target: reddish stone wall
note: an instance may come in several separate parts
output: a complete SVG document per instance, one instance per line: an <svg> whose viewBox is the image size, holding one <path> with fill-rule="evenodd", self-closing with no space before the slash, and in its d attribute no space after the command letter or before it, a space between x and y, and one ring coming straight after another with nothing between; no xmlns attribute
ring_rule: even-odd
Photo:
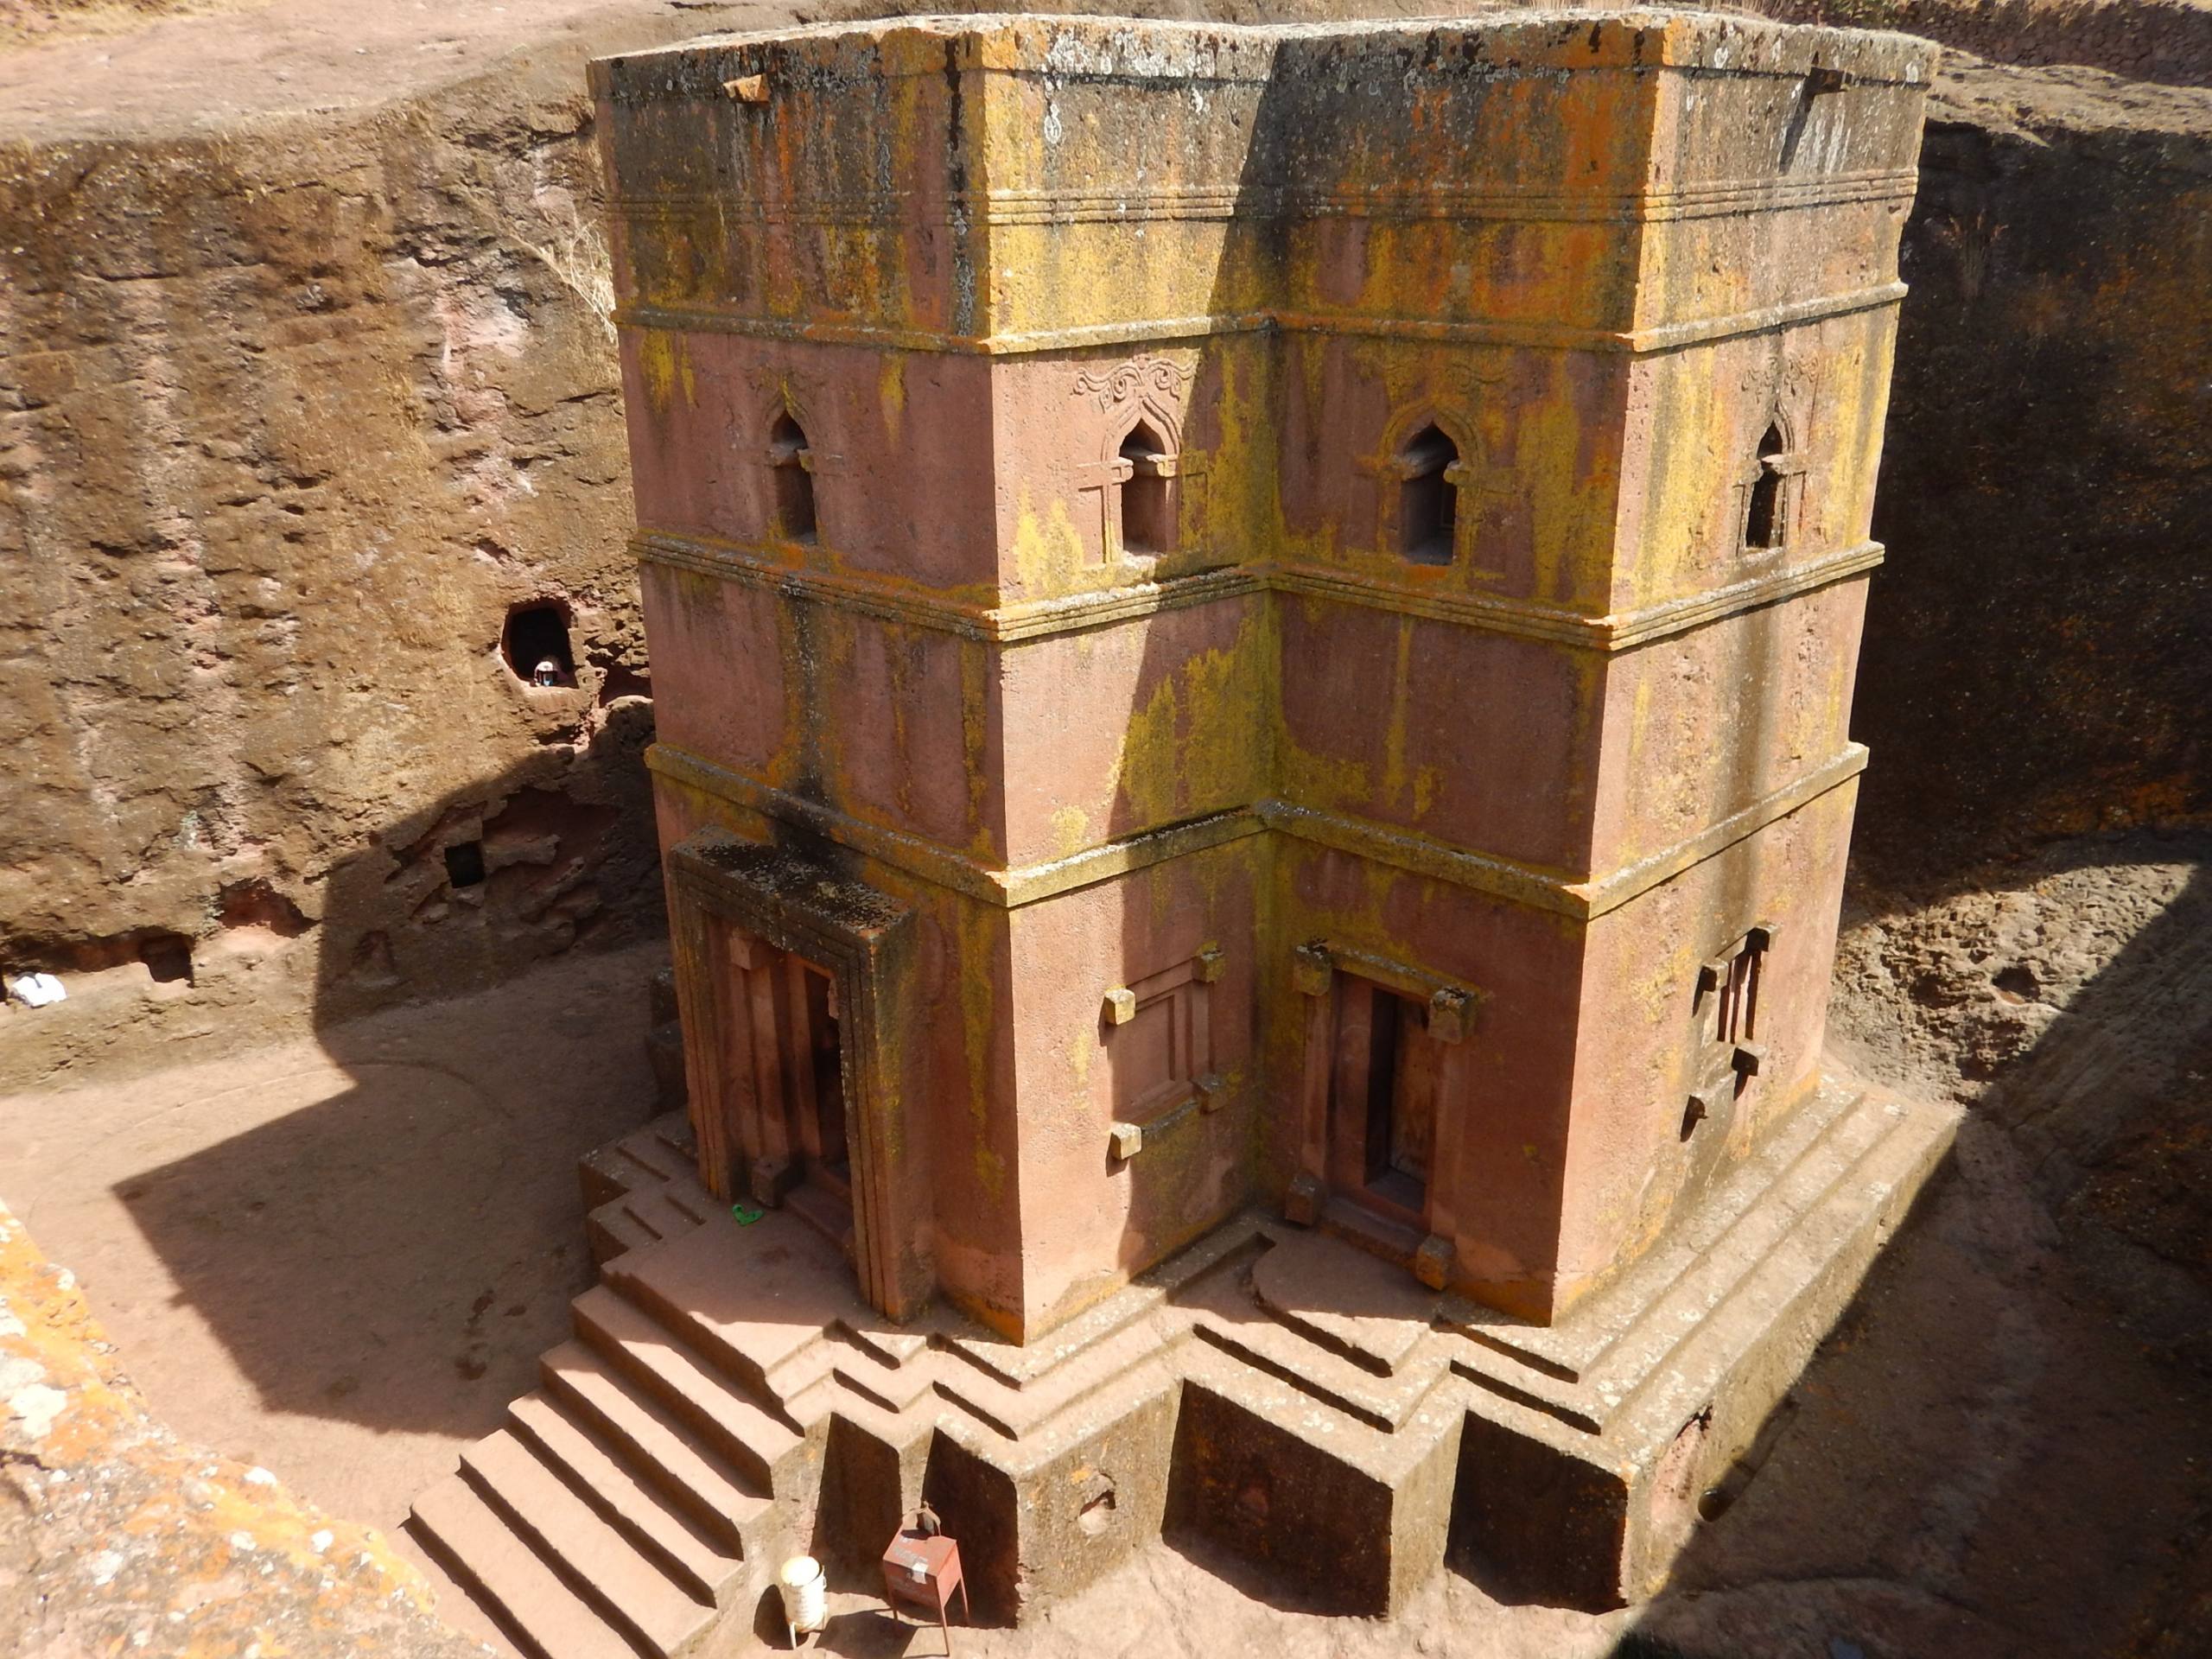
<svg viewBox="0 0 2212 1659"><path fill-rule="evenodd" d="M958 997L961 1033L902 1027L895 1064L927 1120L885 1192L906 1226L934 1217L947 1293L1000 1328L1033 1338L1231 1211L1265 1172L1332 1188L1326 1218L1538 1318L1642 1246L1684 1192L1751 1146L1758 1099L1795 1100L1817 1065L1819 1007L1777 957L1794 1000L1745 1099L1680 1154L1700 964L1764 919L1837 905L1841 865L1789 850L1848 798L1859 754L1845 740L1894 272L1925 66L1899 44L1820 37L1857 66L1839 87L1808 80L1812 37L1685 19L1642 25L1508 24L1497 37L1417 29L1268 36L1232 29L940 22L702 46L602 65L650 620L673 702L654 765L682 785L668 845L712 823L894 893L947 955L921 954L908 1017ZM1380 1174L1346 1125L1392 1071L1391 1020L1409 1022L1404 1066L1434 1069L1435 1168L1425 1195L1369 1204ZM1265 929L1255 962L1207 982L1208 1035L1240 1057L1264 1020L1267 1068L1244 1089L1194 1076L1179 966ZM1431 425L1452 441L1457 527L1433 557L1415 548L1407 449ZM1766 427L1787 426L1785 533L1748 549L1743 527ZM710 1034L691 1032L696 1109L751 1122L742 1067L723 1096ZM1770 901L1766 861L1811 884L1794 905Z"/></svg>

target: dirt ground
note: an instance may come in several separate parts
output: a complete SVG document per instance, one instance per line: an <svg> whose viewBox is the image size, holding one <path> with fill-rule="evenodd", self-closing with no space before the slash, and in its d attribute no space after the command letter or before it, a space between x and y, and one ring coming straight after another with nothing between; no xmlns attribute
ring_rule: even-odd
<svg viewBox="0 0 2212 1659"><path fill-rule="evenodd" d="M1923 893L1857 893L1842 950L1834 1039L1856 1063L1974 1104L1954 1159L1796 1389L1766 1464L1738 1503L1700 1530L1669 1593L1649 1607L1594 1618L1493 1598L1479 1562L1456 1562L1396 1624L1327 1618L1199 1548L1160 1547L1027 1630L962 1633L958 1651L984 1659L1214 1656L1808 1656L1810 1659L2091 1656L2171 1659L2212 1651L2212 1369L2203 1344L2212 1271L2205 1192L2212 1137L2212 837L2088 839ZM0 1102L0 1187L56 1258L75 1268L153 1403L184 1434L279 1473L314 1502L385 1529L531 1381L536 1354L565 1333L565 1300L589 1280L572 1166L577 1154L650 1114L652 1085L641 1051L650 950L573 959L476 998L391 1011L287 1048L118 1084ZM861 1656L941 1652L938 1634L896 1625L863 1598L842 1597L824 1651Z"/></svg>
<svg viewBox="0 0 2212 1659"><path fill-rule="evenodd" d="M458 1447L498 1427L507 1400L535 1385L535 1356L568 1334L568 1300L590 1284L591 1263L581 1227L576 1159L650 1116L654 1090L643 1050L648 976L665 957L653 947L574 959L475 998L397 1009L253 1055L105 1084L0 1100L0 1192L54 1259L75 1271L154 1408L181 1435L271 1469L322 1508L384 1529L397 1526L416 1492L451 1470Z"/></svg>

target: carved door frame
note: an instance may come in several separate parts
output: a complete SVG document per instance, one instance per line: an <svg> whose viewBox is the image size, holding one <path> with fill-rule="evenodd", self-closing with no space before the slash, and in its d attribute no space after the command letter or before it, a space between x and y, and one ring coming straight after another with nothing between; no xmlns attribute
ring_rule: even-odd
<svg viewBox="0 0 2212 1659"><path fill-rule="evenodd" d="M1297 1166L1284 1203L1287 1218L1306 1226L1319 1224L1332 1200L1370 1209L1355 1184L1343 1180L1336 1104L1343 1092L1338 1039L1341 982L1351 979L1397 995L1421 1008L1421 1024L1412 1040L1435 1044L1433 1082L1439 1103L1433 1125L1433 1139L1411 1265L1417 1276L1433 1288L1444 1288L1455 1266L1461 1193L1456 1189L1467 1059L1465 1038L1474 1024L1484 996L1479 990L1372 953L1317 938L1294 949L1290 982L1306 1002L1303 1066L1297 1108Z"/></svg>
<svg viewBox="0 0 2212 1659"><path fill-rule="evenodd" d="M728 1201L742 1191L766 1205L778 1203L788 1182L790 1151L760 1096L760 1072L745 1060L752 1053L751 1013L737 1002L731 970L755 941L827 971L835 986L853 1220L853 1258L861 1293L870 1304L896 1320L915 1313L928 1292L899 1241L922 1238L924 1217L912 1214L897 1174L899 1091L893 1020L905 1002L912 925L909 910L887 894L788 850L741 840L719 829L708 829L671 849L665 861L691 1120L698 1142L700 1178L715 1195Z"/></svg>

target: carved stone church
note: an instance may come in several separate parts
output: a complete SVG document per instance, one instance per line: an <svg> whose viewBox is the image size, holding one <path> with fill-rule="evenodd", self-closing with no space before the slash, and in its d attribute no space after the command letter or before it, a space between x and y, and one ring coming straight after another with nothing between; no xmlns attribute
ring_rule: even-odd
<svg viewBox="0 0 2212 1659"><path fill-rule="evenodd" d="M1823 1071L1824 1014L1859 771L1848 725L1897 302L1897 244L1914 187L1929 48L1900 38L1657 10L1264 28L1018 16L928 18L711 39L595 65L658 739L651 751L675 945L689 1119L632 1137L588 1171L605 1275L506 1436L561 1478L606 1535L690 1597L647 1616L587 1560L537 1553L576 1605L658 1652L696 1643L795 1549L861 1562L923 1495L961 1541L982 1618L1018 1619L1168 1530L1210 1536L1354 1611L1388 1613L1440 1566L1448 1540L1541 1598L1598 1606L1649 1593L1691 1529L1748 1478L1766 1417L1948 1143L1949 1117ZM467 1541L488 1515L531 1535L519 1469L464 1471L422 1523L495 1603Z"/></svg>

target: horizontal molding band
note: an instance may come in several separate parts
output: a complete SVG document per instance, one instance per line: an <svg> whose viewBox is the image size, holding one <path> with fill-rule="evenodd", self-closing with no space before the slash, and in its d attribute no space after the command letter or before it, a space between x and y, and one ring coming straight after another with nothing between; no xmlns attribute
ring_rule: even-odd
<svg viewBox="0 0 2212 1659"><path fill-rule="evenodd" d="M1220 315L1205 315L978 335L923 329L751 316L713 308L669 307L632 301L616 308L616 324L635 329L734 334L801 343L996 357L1089 350L1265 330L1483 346L1646 356L1897 305L1907 290L1899 281L1835 295L1815 296L1719 316L1689 319L1625 330L1531 321L1447 321L1344 314L1268 311Z"/></svg>
<svg viewBox="0 0 2212 1659"><path fill-rule="evenodd" d="M1624 652L1871 571L1885 556L1881 544L1871 541L1692 595L1634 610L1593 616L1519 600L1423 591L1352 573L1306 565L1236 565L1082 594L992 607L925 595L862 576L803 570L773 562L741 544L664 531L639 531L629 544L640 562L687 570L880 619L988 643L1009 645L1092 629L1265 589L1354 604L1599 652Z"/></svg>
<svg viewBox="0 0 2212 1659"><path fill-rule="evenodd" d="M1535 867L1452 847L1417 834L1282 802L1265 801L1257 809L1269 829L1427 878L1487 893L1578 920L1591 920L1618 908L1853 779L1865 769L1867 751L1853 742L1834 760L1690 836L1599 878L1575 880Z"/></svg>
<svg viewBox="0 0 2212 1659"><path fill-rule="evenodd" d="M646 752L646 765L657 775L751 811L807 830L934 885L1001 908L1019 907L1268 830L1529 907L1587 922L1621 906L1854 779L1865 768L1867 751L1851 742L1836 758L1700 831L1601 877L1580 880L1541 867L1449 846L1418 834L1273 798L1095 846L1059 860L1000 869L934 842L863 822L660 742Z"/></svg>
<svg viewBox="0 0 2212 1659"><path fill-rule="evenodd" d="M1700 593L1637 609L1595 616L1516 600L1425 592L1348 573L1308 566L1264 566L1268 586L1284 593L1329 599L1605 653L1629 651L1738 614L1787 600L1872 569L1885 557L1882 544L1869 542Z"/></svg>
<svg viewBox="0 0 2212 1659"><path fill-rule="evenodd" d="M657 775L730 804L810 832L940 887L988 903L1003 903L1003 888L980 861L922 838L861 822L827 806L793 795L665 743L655 742L645 750L646 767Z"/></svg>
<svg viewBox="0 0 2212 1659"><path fill-rule="evenodd" d="M752 587L771 588L793 598L980 641L1002 645L1084 630L1263 589L1268 584L1264 568L1235 566L1217 568L1149 583L1129 584L1098 592L994 607L913 592L882 580L843 574L803 570L762 557L757 547L664 531L633 532L629 547L639 562L688 570Z"/></svg>
<svg viewBox="0 0 2212 1659"><path fill-rule="evenodd" d="M1058 860L1015 868L996 868L932 842L874 824L774 787L667 744L656 742L646 750L646 766L656 774L754 812L804 830L925 880L985 903L1012 908L1263 831L1256 813L1242 807L1096 846Z"/></svg>
<svg viewBox="0 0 2212 1659"><path fill-rule="evenodd" d="M1345 219L1384 222L1457 221L1633 225L1858 204L1910 202L1918 184L1916 169L1888 168L1802 178L1721 180L1649 191L1541 192L1505 188L1425 187L1333 191L1237 184L1101 189L995 188L928 198L904 190L791 201L747 198L724 193L679 192L617 196L609 211L632 223L658 224L673 216L751 226L803 226L912 230L925 226L966 235L978 226L1243 220L1255 225L1286 219Z"/></svg>
<svg viewBox="0 0 2212 1659"><path fill-rule="evenodd" d="M1842 752L1830 761L1694 836L1623 867L1587 887L1590 917L1601 915L1659 886L1857 778L1866 768L1869 753L1864 745L1847 741Z"/></svg>

